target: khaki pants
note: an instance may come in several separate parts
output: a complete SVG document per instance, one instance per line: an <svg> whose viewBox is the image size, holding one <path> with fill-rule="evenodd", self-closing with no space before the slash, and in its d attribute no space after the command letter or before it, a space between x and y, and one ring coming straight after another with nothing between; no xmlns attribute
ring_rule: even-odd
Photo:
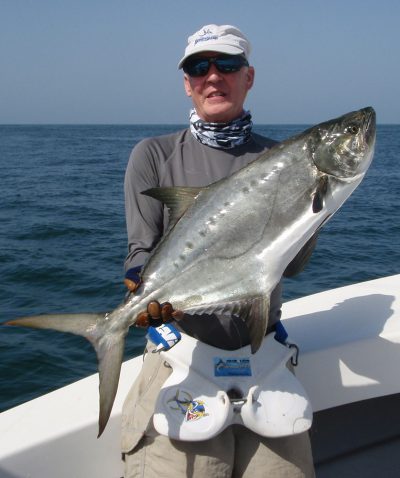
<svg viewBox="0 0 400 478"><path fill-rule="evenodd" d="M128 395L123 408L122 449L125 459L125 478L183 478L187 477L200 478L208 477L218 478L249 477L253 478L266 477L280 478L315 477L310 443L308 433L281 438L270 438L262 437L240 425L230 426L217 436L209 440L197 442L187 442L170 439L157 433L153 425L152 416L159 390L172 371L162 360L159 355L148 353L140 374Z"/></svg>

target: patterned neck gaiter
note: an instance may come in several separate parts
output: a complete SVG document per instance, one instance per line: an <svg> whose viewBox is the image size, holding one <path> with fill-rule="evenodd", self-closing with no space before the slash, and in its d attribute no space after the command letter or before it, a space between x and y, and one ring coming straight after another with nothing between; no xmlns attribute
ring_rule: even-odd
<svg viewBox="0 0 400 478"><path fill-rule="evenodd" d="M195 109L193 108L190 112L190 130L194 137L201 143L215 148L226 149L230 149L248 142L251 136L251 132L253 124L251 120L251 115L249 111L245 111L241 117L229 123L209 123L199 118Z"/></svg>

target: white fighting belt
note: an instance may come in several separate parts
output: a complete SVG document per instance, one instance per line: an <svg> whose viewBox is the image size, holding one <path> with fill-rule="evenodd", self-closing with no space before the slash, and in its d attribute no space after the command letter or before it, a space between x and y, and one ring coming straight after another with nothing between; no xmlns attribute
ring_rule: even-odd
<svg viewBox="0 0 400 478"><path fill-rule="evenodd" d="M173 372L162 386L156 404L154 418L154 426L158 432L171 438L186 441L200 441L214 437L229 425L242 424L261 436L276 437L287 436L303 432L310 428L312 421L312 410L305 391L300 383L286 365L289 359L296 353L296 349L285 346L275 340L272 333L267 336L257 353L251 354L250 345L234 351L223 350L204 344L183 333L181 341L169 350L160 352L163 358L172 366Z"/></svg>

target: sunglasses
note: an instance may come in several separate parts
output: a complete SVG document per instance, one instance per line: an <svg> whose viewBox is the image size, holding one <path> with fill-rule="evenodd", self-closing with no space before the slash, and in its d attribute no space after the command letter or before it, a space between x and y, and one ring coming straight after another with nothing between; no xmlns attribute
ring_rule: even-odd
<svg viewBox="0 0 400 478"><path fill-rule="evenodd" d="M244 66L249 66L247 61L242 55L220 55L216 57L198 57L188 58L183 65L183 71L191 77L201 77L206 75L210 68L211 64L214 64L218 71L225 74L237 72Z"/></svg>

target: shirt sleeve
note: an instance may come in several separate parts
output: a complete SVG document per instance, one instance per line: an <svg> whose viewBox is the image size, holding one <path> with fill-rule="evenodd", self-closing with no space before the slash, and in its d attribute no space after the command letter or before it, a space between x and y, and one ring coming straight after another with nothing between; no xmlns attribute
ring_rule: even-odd
<svg viewBox="0 0 400 478"><path fill-rule="evenodd" d="M125 175L124 187L125 199L125 207L128 243L128 254L125 260L125 271L131 268L139 266L144 264L151 251L155 246L163 234L164 224L164 208L161 202L142 194L142 192L154 187L159 187L159 181L158 166L161 159L157 157L156 149L151 147L151 140L143 140L135 146L130 156Z"/></svg>

